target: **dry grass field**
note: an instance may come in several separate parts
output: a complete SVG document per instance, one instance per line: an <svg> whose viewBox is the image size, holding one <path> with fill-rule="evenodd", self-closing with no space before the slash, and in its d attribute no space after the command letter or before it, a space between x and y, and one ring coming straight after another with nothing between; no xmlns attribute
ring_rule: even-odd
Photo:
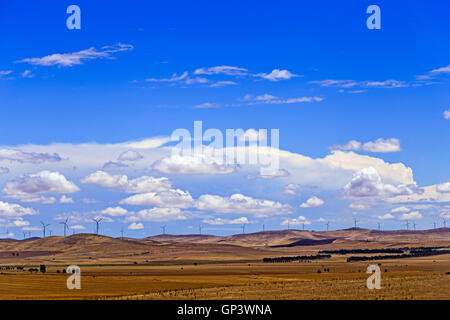
<svg viewBox="0 0 450 320"><path fill-rule="evenodd" d="M320 250L367 248L384 248L424 246L449 246L448 231L437 233L435 238L428 233L421 242L420 235L415 234L392 241L388 238L368 241L358 239L357 230L351 230L348 237L336 238L336 233L329 235L335 238L331 243L322 245L306 245L281 248L261 245L261 240L253 234L242 240L246 245L240 245L236 239L218 242L224 239L200 237L193 241L189 236L185 242L179 236L175 241L166 236L157 239L125 240L93 235L78 235L67 237L55 237L26 241L0 241L0 266L22 266L25 270L0 270L0 299L251 299L450 299L450 254L422 257L354 262L346 262L348 255L332 254L331 258L299 262L279 263L262 263L262 258L316 254ZM78 264L81 269L81 290L69 290L66 286L67 274L60 273L70 264ZM366 289L366 267L371 264L379 264L381 271L381 290ZM299 240L299 233L309 239L315 237L311 233L285 231L271 237L262 237L272 243L281 244ZM46 264L46 273L29 273L28 268L39 268L40 264ZM251 247L252 237L256 242Z"/></svg>

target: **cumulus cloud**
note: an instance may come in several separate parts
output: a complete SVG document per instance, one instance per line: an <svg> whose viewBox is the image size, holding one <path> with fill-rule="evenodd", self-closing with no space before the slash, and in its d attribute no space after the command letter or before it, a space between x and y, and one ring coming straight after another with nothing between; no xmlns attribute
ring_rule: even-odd
<svg viewBox="0 0 450 320"><path fill-rule="evenodd" d="M196 208L203 211L210 211L218 213L227 213L250 214L259 217L290 213L292 212L292 208L279 202L268 200L255 199L251 197L240 194L234 194L229 197L223 197L215 195L206 194L199 196L199 199L194 203Z"/></svg>
<svg viewBox="0 0 450 320"><path fill-rule="evenodd" d="M119 43L113 46L105 46L98 50L95 47L91 47L87 49L76 52L59 54L61 53L52 54L47 56L36 58L27 58L17 61L18 62L29 63L27 64L38 66L47 66L70 67L83 64L85 60L93 60L103 58L112 58L112 54L123 51L128 51L133 50L133 46L131 45Z"/></svg>
<svg viewBox="0 0 450 320"><path fill-rule="evenodd" d="M299 216L298 218L288 219L284 219L281 224L282 225L291 225L289 226L298 225L310 225L311 223L312 222L308 220L303 216Z"/></svg>
<svg viewBox="0 0 450 320"><path fill-rule="evenodd" d="M187 218L185 214L178 208L174 208L154 207L156 208L141 210L135 214L126 218L126 221L130 221L159 222L164 222L182 220L186 220Z"/></svg>
<svg viewBox="0 0 450 320"><path fill-rule="evenodd" d="M291 183L291 184L286 185L285 189L284 189L283 193L291 195L300 195L299 189L300 191L300 185Z"/></svg>
<svg viewBox="0 0 450 320"><path fill-rule="evenodd" d="M407 213L411 211L409 208L402 206L400 207L398 207L391 210L392 213Z"/></svg>
<svg viewBox="0 0 450 320"><path fill-rule="evenodd" d="M374 142L368 142L363 145L363 150L367 152L382 153L398 152L401 151L400 143L399 139L394 138L386 139L379 138Z"/></svg>
<svg viewBox="0 0 450 320"><path fill-rule="evenodd" d="M38 214L38 212L31 208L26 208L21 206L17 204L13 204L6 202L0 201L0 216L5 217L16 217L26 215L33 215Z"/></svg>
<svg viewBox="0 0 450 320"><path fill-rule="evenodd" d="M135 205L144 206L167 207L176 208L188 208L193 206L194 201L192 197L188 191L184 191L179 189L172 189L164 191L158 192L143 193L134 195L122 200L120 203L123 204Z"/></svg>
<svg viewBox="0 0 450 320"><path fill-rule="evenodd" d="M417 211L416 211L409 213L405 213L401 215L399 219L402 220L415 220L423 218L423 216Z"/></svg>
<svg viewBox="0 0 450 320"><path fill-rule="evenodd" d="M59 198L59 203L64 204L70 204L74 203L74 200L70 197L65 196L67 195L62 195L60 199Z"/></svg>
<svg viewBox="0 0 450 320"><path fill-rule="evenodd" d="M201 222L208 224L213 225L224 225L243 224L248 224L249 222L248 218L244 217L240 217L242 218L230 219L219 218L211 219L205 219Z"/></svg>
<svg viewBox="0 0 450 320"><path fill-rule="evenodd" d="M19 217L14 221L13 222L14 226L19 227L25 227L29 225L30 225L29 221L23 220L23 218Z"/></svg>
<svg viewBox="0 0 450 320"><path fill-rule="evenodd" d="M234 172L236 166L231 166L223 163L215 159L215 157L208 157L202 154L196 154L192 156L171 155L155 162L152 166L153 169L166 174L228 174Z"/></svg>
<svg viewBox="0 0 450 320"><path fill-rule="evenodd" d="M352 140L347 143L343 145L340 145L336 144L328 148L331 150L335 150L352 151L356 151L360 150L362 145L361 142L354 140Z"/></svg>
<svg viewBox="0 0 450 320"><path fill-rule="evenodd" d="M450 181L443 183L436 186L436 191L440 193L450 193Z"/></svg>
<svg viewBox="0 0 450 320"><path fill-rule="evenodd" d="M87 184L96 184L105 187L116 188L121 189L127 193L138 193L155 192L170 189L172 185L171 181L167 178L163 177L159 178L155 178L150 176L143 176L133 179L129 180L126 175L110 175L109 173L102 171L98 171L93 173L81 180L82 183Z"/></svg>
<svg viewBox="0 0 450 320"><path fill-rule="evenodd" d="M300 77L300 75L298 75L294 74L287 70L274 69L271 73L259 73L254 76L258 77L272 81L276 82L277 81L284 80L288 80L295 77Z"/></svg>
<svg viewBox="0 0 450 320"><path fill-rule="evenodd" d="M3 160L16 161L22 163L32 163L37 164L45 162L57 162L62 160L60 156L56 153L52 154L47 153L25 152L20 150L8 149L1 148L0 151L0 161Z"/></svg>
<svg viewBox="0 0 450 320"><path fill-rule="evenodd" d="M377 153L384 153L397 152L401 151L400 143L399 139L395 138L386 139L380 138L373 142L372 141L362 144L360 141L352 140L345 144L341 145L336 144L328 148L332 150L355 151L362 150L366 152Z"/></svg>
<svg viewBox="0 0 450 320"><path fill-rule="evenodd" d="M40 202L37 197L35 201L31 201L31 199L35 199L36 195L48 193L72 193L80 190L74 183L67 180L64 175L58 172L42 171L35 174L26 175L7 183L3 191L6 196L10 198L20 199L25 202L28 198L29 202Z"/></svg>
<svg viewBox="0 0 450 320"><path fill-rule="evenodd" d="M129 150L120 154L118 158L118 161L137 161L143 159L143 156L138 152L133 150Z"/></svg>
<svg viewBox="0 0 450 320"><path fill-rule="evenodd" d="M128 210L125 209L119 206L115 206L117 207L109 207L101 211L100 213L104 215L115 216L124 216L128 214L129 213Z"/></svg>
<svg viewBox="0 0 450 320"><path fill-rule="evenodd" d="M323 205L324 203L324 201L315 196L312 196L305 202L300 205L301 208L315 208Z"/></svg>
<svg viewBox="0 0 450 320"><path fill-rule="evenodd" d="M395 186L391 184L384 184L381 177L376 169L372 167L367 168L364 168L355 173L352 179L344 188L345 192L347 196L356 198L363 197L391 197L401 195L411 195L409 194L424 192L415 185L401 185Z"/></svg>
<svg viewBox="0 0 450 320"><path fill-rule="evenodd" d="M134 222L132 223L128 226L129 231L130 230L140 230L144 228L144 225L141 223L136 223Z"/></svg>
<svg viewBox="0 0 450 320"><path fill-rule="evenodd" d="M392 214L388 213L382 216L378 216L379 219L384 220L390 219L394 219L394 216Z"/></svg>

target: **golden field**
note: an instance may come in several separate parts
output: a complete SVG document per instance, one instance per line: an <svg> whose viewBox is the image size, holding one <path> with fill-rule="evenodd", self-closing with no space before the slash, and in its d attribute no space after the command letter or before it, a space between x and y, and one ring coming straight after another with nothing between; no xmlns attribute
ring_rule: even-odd
<svg viewBox="0 0 450 320"><path fill-rule="evenodd" d="M450 254L436 256L356 262L346 262L347 255L332 255L330 259L305 262L273 263L261 263L262 257L293 256L315 254L320 250L327 250L363 248L386 248L422 246L449 246L449 230L441 230L423 235L412 233L403 236L393 235L368 241L361 239L368 231L361 229L346 232L350 236L337 238L336 232L328 234L335 240L327 244L286 247L272 247L272 244L287 244L302 238L310 239L319 236L310 232L291 230L262 236L253 234L243 235L223 241L214 237L189 237L172 239L169 235L137 240L82 234L66 237L52 237L27 241L0 241L0 261L2 266L23 266L24 270L0 270L0 299L446 299L450 299ZM67 274L57 273L72 263L81 267L81 290L68 290L66 284ZM366 267L371 264L381 264L381 290L370 290L366 288ZM28 268L46 264L46 273L29 273ZM325 236L323 231L320 240Z"/></svg>

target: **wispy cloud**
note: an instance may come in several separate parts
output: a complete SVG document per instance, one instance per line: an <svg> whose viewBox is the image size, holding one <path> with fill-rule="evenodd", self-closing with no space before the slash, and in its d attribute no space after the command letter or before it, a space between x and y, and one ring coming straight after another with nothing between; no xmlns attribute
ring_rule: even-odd
<svg viewBox="0 0 450 320"><path fill-rule="evenodd" d="M93 60L103 58L113 58L112 54L114 53L133 50L134 48L132 45L119 43L113 46L105 46L98 50L94 47L91 47L87 49L76 52L68 53L57 53L41 57L26 58L15 62L22 63L27 63L31 65L40 66L47 66L70 67L83 64L85 60Z"/></svg>
<svg viewBox="0 0 450 320"><path fill-rule="evenodd" d="M274 69L271 73L261 73L255 74L255 77L259 77L268 80L276 82L277 81L284 80L288 80L295 77L302 77L299 75L294 74L287 70Z"/></svg>
<svg viewBox="0 0 450 320"><path fill-rule="evenodd" d="M317 84L324 87L354 88L356 87L369 88L396 88L407 87L411 85L406 82L392 79L381 81L366 81L344 80L340 80L329 79L325 80L317 81L312 81L309 83Z"/></svg>

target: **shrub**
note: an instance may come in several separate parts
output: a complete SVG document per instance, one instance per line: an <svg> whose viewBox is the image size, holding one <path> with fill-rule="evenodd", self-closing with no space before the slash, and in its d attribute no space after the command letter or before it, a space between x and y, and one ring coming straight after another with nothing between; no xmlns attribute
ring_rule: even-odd
<svg viewBox="0 0 450 320"><path fill-rule="evenodd" d="M41 273L45 273L46 271L46 266L44 265L40 265L40 271Z"/></svg>

